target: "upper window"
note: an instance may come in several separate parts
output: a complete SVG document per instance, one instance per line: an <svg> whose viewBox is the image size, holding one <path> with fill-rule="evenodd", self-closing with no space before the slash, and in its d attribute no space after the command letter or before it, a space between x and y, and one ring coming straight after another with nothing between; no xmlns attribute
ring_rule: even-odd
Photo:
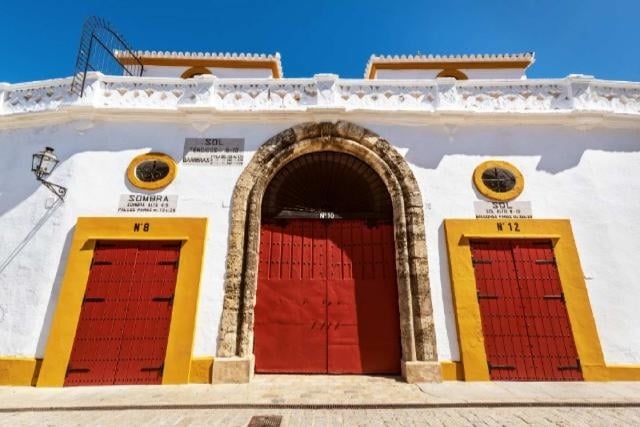
<svg viewBox="0 0 640 427"><path fill-rule="evenodd" d="M186 70L181 76L181 78L186 79L201 75L211 75L212 73L208 68L200 66L195 66Z"/></svg>
<svg viewBox="0 0 640 427"><path fill-rule="evenodd" d="M490 199L502 201L511 200L520 195L524 187L524 178L518 169L513 165L507 162L501 161L487 161L482 163L475 169L473 177L474 183L477 189L481 194Z"/></svg>
<svg viewBox="0 0 640 427"><path fill-rule="evenodd" d="M152 190L164 188L172 182L175 177L176 171L176 162L169 156L162 153L149 153L135 157L131 162L127 170L127 176L130 183L135 186L142 189Z"/></svg>
<svg viewBox="0 0 640 427"><path fill-rule="evenodd" d="M457 80L466 80L468 79L467 75L460 71L456 69L446 69L442 71L435 77L448 77L453 78Z"/></svg>

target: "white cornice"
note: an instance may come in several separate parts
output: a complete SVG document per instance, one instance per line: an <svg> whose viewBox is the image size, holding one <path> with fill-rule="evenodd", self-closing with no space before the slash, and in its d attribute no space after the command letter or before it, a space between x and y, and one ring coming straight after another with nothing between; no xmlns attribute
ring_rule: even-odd
<svg viewBox="0 0 640 427"><path fill-rule="evenodd" d="M16 84L0 84L0 129L52 120L68 120L78 116L127 117L131 120L160 120L164 118L205 115L214 121L216 116L234 117L243 120L289 115L345 114L376 117L383 116L388 121L474 120L495 120L501 117L512 121L561 121L570 116L570 122L596 123L600 120L640 123L640 83L597 80L584 76L571 76L561 79L527 80L476 80L458 81L451 79L423 80L376 80L342 79L334 75L318 75L312 78L296 79L222 79L208 76L190 79L106 76L94 73L89 75L84 97L80 98L70 92L71 78Z"/></svg>

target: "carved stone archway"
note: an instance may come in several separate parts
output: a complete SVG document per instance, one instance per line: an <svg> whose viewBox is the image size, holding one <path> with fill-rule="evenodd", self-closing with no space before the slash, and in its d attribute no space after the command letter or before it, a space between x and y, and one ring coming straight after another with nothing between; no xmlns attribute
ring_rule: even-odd
<svg viewBox="0 0 640 427"><path fill-rule="evenodd" d="M366 163L380 175L388 190L393 204L398 292L399 300L403 375L408 382L439 381L441 377L437 358L428 270L423 209L420 191L412 171L401 155L385 140L376 134L353 123L341 121L337 122L304 123L285 130L270 139L260 147L237 181L233 195L225 279L225 293L218 339L217 353L213 367L213 382L249 382L253 374L253 326L257 279L261 204L264 193L270 181L282 166L301 155L321 151L333 151L351 154Z"/></svg>

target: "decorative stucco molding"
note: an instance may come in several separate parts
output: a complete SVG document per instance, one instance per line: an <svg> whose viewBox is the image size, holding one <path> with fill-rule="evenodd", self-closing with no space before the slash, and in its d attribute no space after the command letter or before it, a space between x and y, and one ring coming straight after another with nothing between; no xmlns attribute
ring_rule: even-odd
<svg viewBox="0 0 640 427"><path fill-rule="evenodd" d="M341 79L335 75L328 74L302 79L221 79L210 76L202 76L192 79L106 76L94 72L89 77L88 89L82 99L70 93L71 78L19 84L0 84L0 121L28 113L53 112L80 108L100 110L117 109L142 111L147 110L175 111L192 109L206 111L299 112L323 110L358 111L366 112L387 111L424 113L517 114L531 115L584 112L607 114L640 115L640 83L596 80L587 76L572 76L562 79L528 80L478 80L456 81L452 79L422 80L381 80Z"/></svg>
<svg viewBox="0 0 640 427"><path fill-rule="evenodd" d="M217 357L225 359L247 361L253 356L253 318L256 299L261 205L263 195L273 177L285 164L302 155L319 151L338 151L356 156L377 172L387 187L393 204L402 353L404 376L413 381L440 380L440 371L437 362L436 343L428 271L424 218L421 194L415 177L402 156L384 139L368 130L349 122L304 123L277 134L260 147L237 181L232 198L232 206L225 279L225 294L218 338ZM214 366L214 375L227 376L226 370L217 374Z"/></svg>

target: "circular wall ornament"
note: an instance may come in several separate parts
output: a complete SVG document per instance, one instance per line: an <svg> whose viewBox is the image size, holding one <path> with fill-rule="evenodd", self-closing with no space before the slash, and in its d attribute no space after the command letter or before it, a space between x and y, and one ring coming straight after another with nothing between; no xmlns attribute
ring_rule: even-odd
<svg viewBox="0 0 640 427"><path fill-rule="evenodd" d="M473 178L474 183L478 191L484 196L492 200L505 201L511 200L520 195L524 187L524 178L520 171L513 165L504 161L486 161L477 166L474 171Z"/></svg>
<svg viewBox="0 0 640 427"><path fill-rule="evenodd" d="M171 183L175 177L177 169L176 163L170 156L163 153L148 153L142 155L136 156L130 163L127 170L127 176L130 183L135 186L142 189L151 190L160 189L165 187Z"/></svg>

